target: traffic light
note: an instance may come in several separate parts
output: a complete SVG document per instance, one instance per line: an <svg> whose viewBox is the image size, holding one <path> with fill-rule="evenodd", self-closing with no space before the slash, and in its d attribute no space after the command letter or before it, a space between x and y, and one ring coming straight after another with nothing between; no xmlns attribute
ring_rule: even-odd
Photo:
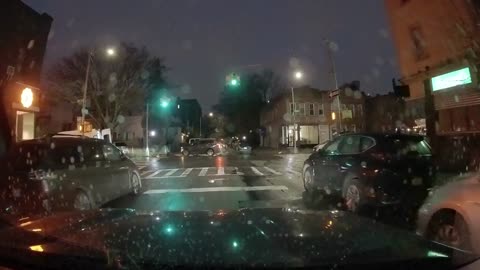
<svg viewBox="0 0 480 270"><path fill-rule="evenodd" d="M226 78L226 84L231 87L234 88L238 87L240 84L240 79L239 75L235 73L230 73Z"/></svg>
<svg viewBox="0 0 480 270"><path fill-rule="evenodd" d="M166 108L169 107L170 103L170 100L167 98L162 98L160 101L160 105L162 108Z"/></svg>

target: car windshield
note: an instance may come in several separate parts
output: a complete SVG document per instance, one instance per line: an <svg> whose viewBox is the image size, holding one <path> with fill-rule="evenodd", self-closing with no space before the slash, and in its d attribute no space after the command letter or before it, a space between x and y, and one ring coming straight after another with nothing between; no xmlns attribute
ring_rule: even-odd
<svg viewBox="0 0 480 270"><path fill-rule="evenodd" d="M362 266L408 269L412 264L421 268L452 268L473 262L480 254L480 26L480 1L476 0L263 0L227 1L215 0L127 1L3 0L0 9L0 187L0 268L56 268L71 262L75 268L102 268L225 267L346 268Z"/></svg>

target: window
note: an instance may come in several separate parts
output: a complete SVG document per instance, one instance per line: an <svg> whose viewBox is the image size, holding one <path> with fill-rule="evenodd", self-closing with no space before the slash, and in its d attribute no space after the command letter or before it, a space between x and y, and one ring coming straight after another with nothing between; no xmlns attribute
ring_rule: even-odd
<svg viewBox="0 0 480 270"><path fill-rule="evenodd" d="M87 162L90 161L99 161L103 160L104 156L101 148L99 144L85 144L83 147L82 151L83 157Z"/></svg>
<svg viewBox="0 0 480 270"><path fill-rule="evenodd" d="M410 36L412 40L414 47L414 56L416 60L421 60L427 58L428 56L425 46L424 36L422 31L419 25L414 26L410 27Z"/></svg>
<svg viewBox="0 0 480 270"><path fill-rule="evenodd" d="M360 152L360 141L361 137L359 136L344 136L339 144L338 151L341 154L347 154L345 155L352 154L356 154Z"/></svg>
<svg viewBox="0 0 480 270"><path fill-rule="evenodd" d="M316 105L318 106L318 114L319 116L323 116L324 112L324 108L323 106L325 105L321 104Z"/></svg>
<svg viewBox="0 0 480 270"><path fill-rule="evenodd" d="M110 161L117 161L121 159L121 151L117 148L114 146L110 144L103 144L103 153L106 159Z"/></svg>
<svg viewBox="0 0 480 270"><path fill-rule="evenodd" d="M315 104L311 103L309 105L309 115L311 115L311 116L315 114L314 105Z"/></svg>
<svg viewBox="0 0 480 270"><path fill-rule="evenodd" d="M372 138L366 137L361 137L361 152L365 151L372 147L375 143L375 142ZM384 126L381 127L384 129Z"/></svg>
<svg viewBox="0 0 480 270"><path fill-rule="evenodd" d="M290 105L290 114L293 114L294 112L294 108L293 103L288 104Z"/></svg>
<svg viewBox="0 0 480 270"><path fill-rule="evenodd" d="M333 141L329 144L327 144L324 148L325 155L337 155L339 154L338 149L339 144L342 138L337 138L337 139Z"/></svg>
<svg viewBox="0 0 480 270"><path fill-rule="evenodd" d="M297 103L296 106L297 106L298 114L301 115L305 115L305 103Z"/></svg>
<svg viewBox="0 0 480 270"><path fill-rule="evenodd" d="M129 137L128 134L129 136L128 132L125 132L125 140L128 140L129 138Z"/></svg>

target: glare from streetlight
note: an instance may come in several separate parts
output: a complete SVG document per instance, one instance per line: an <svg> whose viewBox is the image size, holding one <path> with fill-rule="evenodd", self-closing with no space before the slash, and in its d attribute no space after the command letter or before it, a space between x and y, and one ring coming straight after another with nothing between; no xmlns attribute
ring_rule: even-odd
<svg viewBox="0 0 480 270"><path fill-rule="evenodd" d="M107 55L109 56L113 56L117 53L116 52L114 48L107 48L106 51Z"/></svg>
<svg viewBox="0 0 480 270"><path fill-rule="evenodd" d="M209 117L213 117L213 112L210 112L209 115Z"/></svg>
<svg viewBox="0 0 480 270"><path fill-rule="evenodd" d="M155 130L151 130L150 132L150 136L152 137L156 136L156 131Z"/></svg>
<svg viewBox="0 0 480 270"><path fill-rule="evenodd" d="M299 80L302 79L303 75L304 74L300 71L296 71L294 75L295 75L295 79Z"/></svg>

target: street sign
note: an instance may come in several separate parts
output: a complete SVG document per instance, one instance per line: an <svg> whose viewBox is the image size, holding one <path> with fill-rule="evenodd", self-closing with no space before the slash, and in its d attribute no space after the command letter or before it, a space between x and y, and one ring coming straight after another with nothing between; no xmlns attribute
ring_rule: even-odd
<svg viewBox="0 0 480 270"><path fill-rule="evenodd" d="M334 90L333 90L329 92L329 97L332 98L333 98L339 95L340 94L340 90L338 89Z"/></svg>

